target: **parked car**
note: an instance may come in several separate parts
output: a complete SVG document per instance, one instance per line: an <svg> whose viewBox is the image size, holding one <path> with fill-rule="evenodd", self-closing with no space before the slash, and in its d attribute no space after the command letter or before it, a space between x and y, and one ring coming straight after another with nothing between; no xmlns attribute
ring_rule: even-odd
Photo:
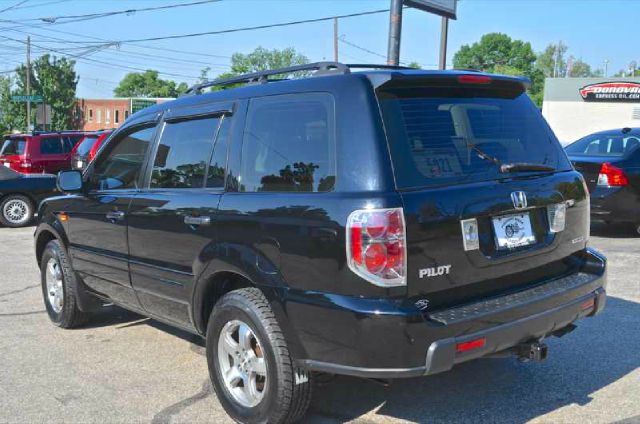
<svg viewBox="0 0 640 424"><path fill-rule="evenodd" d="M582 173L587 183L591 196L591 219L608 223L628 223L633 224L640 235L640 128L623 128L604 131L589 135L569 145L565 149L576 170Z"/></svg>
<svg viewBox="0 0 640 424"><path fill-rule="evenodd" d="M102 144L107 138L111 134L112 130L101 130L86 134L74 148L71 152L71 169L83 170L87 165L95 156L96 153Z"/></svg>
<svg viewBox="0 0 640 424"><path fill-rule="evenodd" d="M98 302L111 302L206 338L206 352L211 380L222 406L235 421L281 423L301 419L309 404L316 372L382 379L424 376L450 370L454 365L480 357L513 354L528 361L546 358L545 336L562 336L575 328L574 321L598 313L605 305L606 259L588 246L589 198L582 176L573 169L556 138L526 94L527 79L463 71L426 71L384 66L356 73L358 66L330 62L262 72L198 85L183 98L147 108L129 118L113 135L84 173L70 171L59 174L59 187L72 195L43 202L34 241L47 313L55 325L66 328L82 325ZM263 83L200 94L207 86L257 82ZM269 82L269 76L305 71L307 77Z"/></svg>
<svg viewBox="0 0 640 424"><path fill-rule="evenodd" d="M71 151L85 134L81 132L69 131L70 132L49 133L13 134L5 136L0 150L0 166L7 166L21 173L49 173L54 174L62 170L71 169Z"/></svg>
<svg viewBox="0 0 640 424"><path fill-rule="evenodd" d="M9 227L20 227L28 225L33 219L34 213L39 203L44 199L58 193L56 189L56 176L48 174L22 174L7 167L0 167L0 224Z"/></svg>

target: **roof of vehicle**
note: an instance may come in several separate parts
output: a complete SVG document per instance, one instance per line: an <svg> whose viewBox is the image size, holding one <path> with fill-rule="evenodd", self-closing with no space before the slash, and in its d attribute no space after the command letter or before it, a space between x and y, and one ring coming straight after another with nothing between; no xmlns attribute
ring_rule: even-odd
<svg viewBox="0 0 640 424"><path fill-rule="evenodd" d="M80 135L88 133L87 131L79 130L65 130L61 131L50 132L52 131L44 132L40 132L20 133L16 133L8 134L4 135L4 138L20 138L35 137L39 137L53 135L65 135L69 134Z"/></svg>
<svg viewBox="0 0 640 424"><path fill-rule="evenodd" d="M587 137L598 135L609 135L620 134L624 135L629 134L636 136L640 136L640 128L637 127L633 128L627 127L622 128L610 129L592 133L585 136L580 139Z"/></svg>
<svg viewBox="0 0 640 424"><path fill-rule="evenodd" d="M175 100L148 107L132 115L129 119L133 121L138 117L157 113L175 107L182 107L216 101L232 100L264 95L266 90L270 92L277 91L287 92L308 89L321 84L331 78L337 82L355 78L368 79L371 85L376 88L391 80L397 80L420 77L431 78L443 78L470 75L489 78L495 80L517 82L525 87L530 84L530 80L525 77L511 76L485 73L474 70L424 70L384 65L347 65L335 62L319 62L310 64L247 74L234 77L216 80L197 85L189 89L188 93ZM268 76L305 72L309 72L315 70L314 74L301 78L279 79L269 79ZM218 91L195 94L205 88L216 86L226 86L235 84L246 84L239 87L230 88ZM351 69L368 69L354 72Z"/></svg>

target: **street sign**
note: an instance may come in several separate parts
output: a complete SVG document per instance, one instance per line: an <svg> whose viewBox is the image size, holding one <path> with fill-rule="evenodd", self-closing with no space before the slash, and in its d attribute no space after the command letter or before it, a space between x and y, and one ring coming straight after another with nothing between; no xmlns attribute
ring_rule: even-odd
<svg viewBox="0 0 640 424"><path fill-rule="evenodd" d="M43 97L40 95L15 95L11 97L12 101L17 102L33 102L37 103L39 102L43 102Z"/></svg>
<svg viewBox="0 0 640 424"><path fill-rule="evenodd" d="M415 8L452 19L456 20L456 0L403 0L406 5Z"/></svg>

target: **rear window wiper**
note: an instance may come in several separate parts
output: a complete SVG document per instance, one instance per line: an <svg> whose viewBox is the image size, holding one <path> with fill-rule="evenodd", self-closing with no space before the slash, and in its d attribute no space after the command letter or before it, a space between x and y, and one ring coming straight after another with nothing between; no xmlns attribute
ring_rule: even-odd
<svg viewBox="0 0 640 424"><path fill-rule="evenodd" d="M536 171L551 172L555 171L555 168L550 166L540 164L524 163L505 163L500 165L500 171L503 173L517 172L524 171Z"/></svg>

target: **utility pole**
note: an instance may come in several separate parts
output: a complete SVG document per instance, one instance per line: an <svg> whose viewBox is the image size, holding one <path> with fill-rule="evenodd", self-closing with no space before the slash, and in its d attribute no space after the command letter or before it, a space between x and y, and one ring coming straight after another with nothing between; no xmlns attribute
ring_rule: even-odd
<svg viewBox="0 0 640 424"><path fill-rule="evenodd" d="M391 0L390 13L390 20L388 44L388 53L387 64L392 65L399 65L401 36L402 18L402 0Z"/></svg>
<svg viewBox="0 0 640 424"><path fill-rule="evenodd" d="M610 60L606 59L604 61L604 77L607 77L608 71L608 65L609 61Z"/></svg>
<svg viewBox="0 0 640 424"><path fill-rule="evenodd" d="M448 23L449 19L444 16L441 19L441 30L440 45L440 49L439 70L445 70L446 68L447 45L448 33Z"/></svg>
<svg viewBox="0 0 640 424"><path fill-rule="evenodd" d="M334 60L335 62L339 62L339 49L338 22L338 18L334 16L333 20L334 26Z"/></svg>
<svg viewBox="0 0 640 424"><path fill-rule="evenodd" d="M31 76L30 53L30 36L27 36L26 68L26 88L27 92L26 95L30 97L31 91ZM31 131L31 104L30 100L27 100L27 117L26 121L27 125L27 131Z"/></svg>

